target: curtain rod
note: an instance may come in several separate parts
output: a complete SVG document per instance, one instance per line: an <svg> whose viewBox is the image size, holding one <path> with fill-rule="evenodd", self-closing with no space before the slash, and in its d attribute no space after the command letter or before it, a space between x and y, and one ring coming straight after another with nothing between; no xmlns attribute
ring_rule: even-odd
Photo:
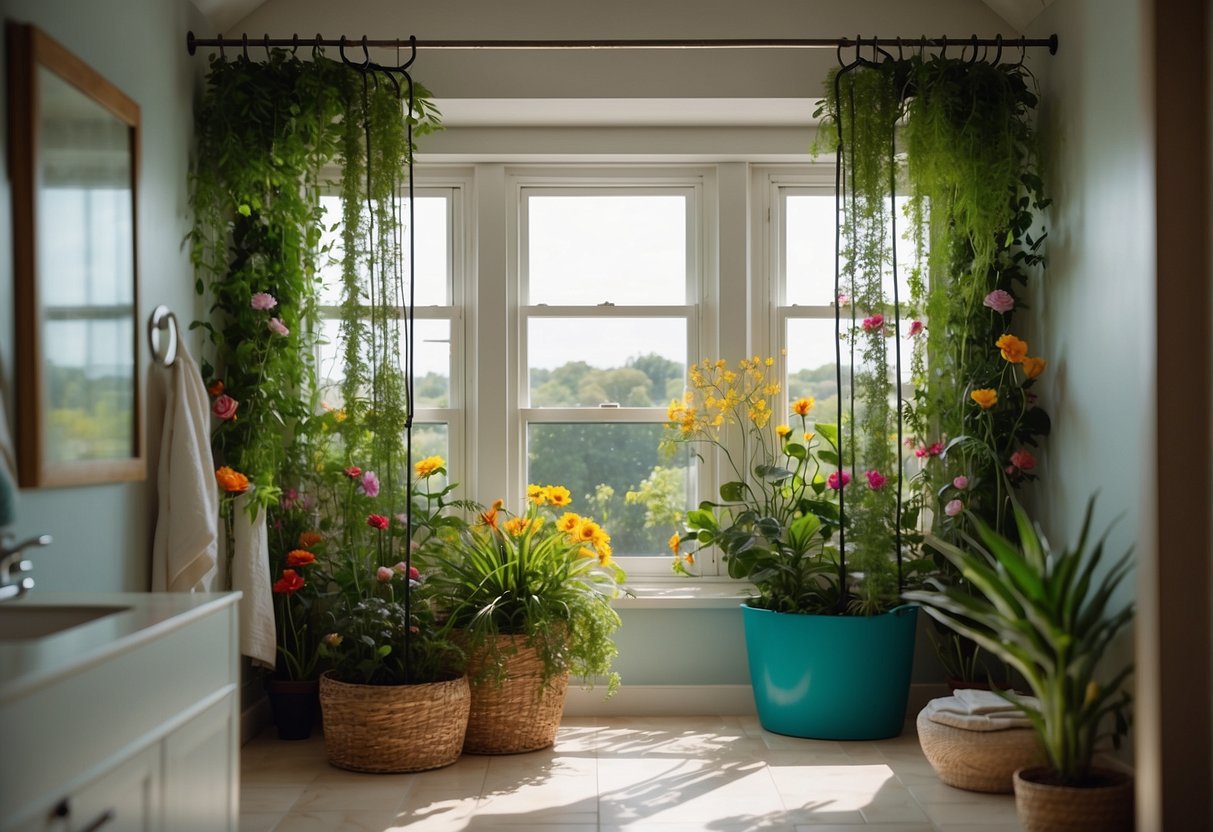
<svg viewBox="0 0 1213 832"><path fill-rule="evenodd" d="M1046 38L1004 38L1000 35L993 38L979 38L975 35L967 38L928 38L921 36L916 38L773 38L725 39L619 39L597 40L438 40L345 38L327 39L317 34L314 38L270 38L267 34L258 39L243 35L238 38L199 38L190 30L186 43L188 54L194 55L198 47L241 48L247 53L248 46L267 48L308 46L398 48L480 50L562 49L567 50L628 49L674 49L829 48L870 47L907 48L988 47L1009 48L1048 47L1050 54L1056 54L1059 42L1056 34Z"/></svg>

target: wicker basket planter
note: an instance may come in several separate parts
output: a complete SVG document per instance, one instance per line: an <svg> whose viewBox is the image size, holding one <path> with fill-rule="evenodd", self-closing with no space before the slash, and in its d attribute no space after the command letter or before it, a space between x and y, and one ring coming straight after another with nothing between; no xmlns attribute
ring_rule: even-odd
<svg viewBox="0 0 1213 832"><path fill-rule="evenodd" d="M1016 770L1026 767L1043 765L1045 757L1035 730L1031 728L1014 728L996 731L971 731L932 722L925 709L917 717L917 732L924 755L942 782L953 787L972 791L1010 794L1013 790L1013 776Z"/></svg>
<svg viewBox="0 0 1213 832"><path fill-rule="evenodd" d="M1054 785L1048 782L1049 769L1039 767L1019 770L1013 775L1017 812L1024 832L1132 832L1134 824L1134 789L1131 774L1106 769L1092 769L1092 776L1097 779L1096 785L1080 787Z"/></svg>
<svg viewBox="0 0 1213 832"><path fill-rule="evenodd" d="M364 685L339 682L326 673L320 679L320 696L325 744L329 762L336 767L355 771L381 773L410 772L439 768L454 763L460 755L470 707L470 691L466 675L449 681L412 685Z"/></svg>
<svg viewBox="0 0 1213 832"><path fill-rule="evenodd" d="M491 646L469 652L467 666L471 692L471 705L463 751L477 754L506 754L527 752L549 747L554 743L562 714L569 678L567 671L545 681L543 663L536 649L527 645L525 635L498 635ZM484 670L486 663L498 654L505 662L505 677L500 680Z"/></svg>

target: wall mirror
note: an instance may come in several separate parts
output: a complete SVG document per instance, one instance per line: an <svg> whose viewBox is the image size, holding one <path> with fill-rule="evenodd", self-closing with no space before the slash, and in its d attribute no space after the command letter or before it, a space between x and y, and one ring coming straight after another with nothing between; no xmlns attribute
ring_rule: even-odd
<svg viewBox="0 0 1213 832"><path fill-rule="evenodd" d="M15 409L17 414L18 480L22 487L63 486L142 479L146 476L139 371L137 239L136 211L139 151L139 108L132 99L35 26L7 22L9 165L13 204Z"/></svg>

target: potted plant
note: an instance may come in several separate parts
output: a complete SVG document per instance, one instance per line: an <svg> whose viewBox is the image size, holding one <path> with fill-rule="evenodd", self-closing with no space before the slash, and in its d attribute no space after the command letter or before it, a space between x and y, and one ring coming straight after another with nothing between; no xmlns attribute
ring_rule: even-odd
<svg viewBox="0 0 1213 832"><path fill-rule="evenodd" d="M671 539L679 571L702 549L718 547L732 577L753 582L757 594L742 606L750 672L760 719L766 729L789 735L827 739L872 739L898 735L903 725L911 671L916 618L913 608L899 607L897 563L891 549L864 562L866 569L846 571L835 538L844 520L839 507L839 492L857 489L848 471L838 468L838 433L835 425L818 423L808 430L813 399L799 399L790 405L793 424L771 425L780 385L767 376L775 360L753 357L731 367L724 361L705 361L690 370L691 390L670 405L666 443L692 443L717 452L734 478L720 487L720 502L706 501L685 515L686 532ZM891 485L881 473L870 469L859 487L876 492Z"/></svg>
<svg viewBox="0 0 1213 832"><path fill-rule="evenodd" d="M941 553L968 580L965 587L951 586L934 579L933 588L907 592L904 597L922 605L931 616L1011 665L1023 678L1036 700L1034 704L1012 693L1001 693L1032 722L1050 763L1044 768L1020 769L1013 778L1020 820L1028 832L1048 832L1074 828L1072 819L1081 818L1084 827L1111 831L1132 829L1132 781L1128 774L1093 765L1093 758L1101 742L1110 738L1115 747L1128 728L1127 711L1131 696L1123 687L1132 670L1127 666L1102 683L1096 672L1108 647L1132 618L1132 604L1113 612L1111 604L1118 585L1131 568L1130 551L1110 565L1103 566L1104 537L1087 549L1094 499L1090 500L1077 545L1061 551L1052 548L1015 498L1011 500L1018 545L977 517L971 518L978 537L964 536L962 546L930 534L927 544Z"/></svg>
<svg viewBox="0 0 1213 832"><path fill-rule="evenodd" d="M445 546L434 561L450 623L462 631L472 689L472 704L464 750L475 753L514 753L546 747L554 743L570 674L580 676L589 687L598 677L606 677L609 696L617 690L620 677L610 669L617 650L611 638L621 622L611 603L626 576L613 561L609 534L593 518L570 512L570 495L565 487L530 485L525 513L511 516L500 500L479 515L478 522Z"/></svg>

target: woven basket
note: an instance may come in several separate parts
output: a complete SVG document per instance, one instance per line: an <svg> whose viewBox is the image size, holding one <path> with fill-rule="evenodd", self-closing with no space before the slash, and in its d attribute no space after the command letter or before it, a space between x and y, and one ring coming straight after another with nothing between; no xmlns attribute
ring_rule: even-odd
<svg viewBox="0 0 1213 832"><path fill-rule="evenodd" d="M537 750L553 745L559 726L569 679L568 671L544 681L544 665L536 649L527 645L527 637L519 635L499 635L492 638L493 644L468 653L467 671L471 681L471 707L463 751L477 754L509 754ZM504 662L505 674L501 680L485 667L499 658Z"/></svg>
<svg viewBox="0 0 1213 832"><path fill-rule="evenodd" d="M1097 785L1078 787L1053 785L1047 782L1049 770L1038 767L1015 771L1014 784L1017 813L1024 832L1132 832L1134 825L1134 788L1131 774L1106 769L1092 769L1091 773Z"/></svg>
<svg viewBox="0 0 1213 832"><path fill-rule="evenodd" d="M1035 731L1030 728L1014 728L996 731L970 731L932 722L924 709L917 717L917 732L923 752L942 782L953 787L973 791L995 793L1011 793L1013 789L1013 775L1017 769L1044 764L1045 758Z"/></svg>
<svg viewBox="0 0 1213 832"><path fill-rule="evenodd" d="M470 705L470 691L466 675L450 681L411 685L363 685L338 682L327 672L320 678L320 696L326 752L330 763L340 768L356 771L382 773L423 771L453 764L460 756Z"/></svg>

